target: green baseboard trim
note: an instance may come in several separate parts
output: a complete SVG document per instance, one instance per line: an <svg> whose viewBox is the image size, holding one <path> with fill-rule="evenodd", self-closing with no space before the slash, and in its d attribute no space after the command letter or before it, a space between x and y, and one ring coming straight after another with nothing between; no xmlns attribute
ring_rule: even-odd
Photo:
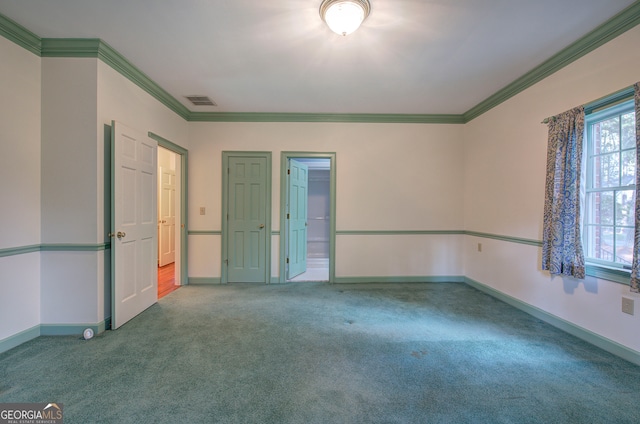
<svg viewBox="0 0 640 424"><path fill-rule="evenodd" d="M30 328L22 331L14 335L8 337L4 339L0 340L0 353L2 353L20 345L21 344L36 338L40 336L40 324Z"/></svg>
<svg viewBox="0 0 640 424"><path fill-rule="evenodd" d="M461 282L465 281L465 276L369 276L365 277L335 277L335 283L340 284L353 284L376 283L438 283Z"/></svg>
<svg viewBox="0 0 640 424"><path fill-rule="evenodd" d="M219 277L189 277L188 280L188 285L220 285L221 283L221 278Z"/></svg>
<svg viewBox="0 0 640 424"><path fill-rule="evenodd" d="M529 314L555 327L581 339L604 350L635 364L640 366L640 352L631 349L616 342L549 313L543 310L506 294L486 285L465 276L465 283L489 295Z"/></svg>
<svg viewBox="0 0 640 424"><path fill-rule="evenodd" d="M85 329L89 328L93 330L96 335L103 332L110 327L110 317L108 319L98 323L90 324L40 324L40 335L45 336L65 336L74 335L81 336ZM108 321L109 327L106 325Z"/></svg>
<svg viewBox="0 0 640 424"><path fill-rule="evenodd" d="M98 324L98 329L97 334L99 334L107 330L110 330L111 328L111 317L109 317L105 319L105 320Z"/></svg>

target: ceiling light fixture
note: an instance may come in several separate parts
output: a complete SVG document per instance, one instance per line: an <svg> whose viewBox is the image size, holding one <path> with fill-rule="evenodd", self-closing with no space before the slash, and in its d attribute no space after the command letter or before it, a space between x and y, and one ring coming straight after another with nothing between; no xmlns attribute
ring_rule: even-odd
<svg viewBox="0 0 640 424"><path fill-rule="evenodd" d="M370 13L371 7L368 0L323 0L319 10L321 18L324 20L331 30L340 35L345 36L355 31L367 17Z"/></svg>

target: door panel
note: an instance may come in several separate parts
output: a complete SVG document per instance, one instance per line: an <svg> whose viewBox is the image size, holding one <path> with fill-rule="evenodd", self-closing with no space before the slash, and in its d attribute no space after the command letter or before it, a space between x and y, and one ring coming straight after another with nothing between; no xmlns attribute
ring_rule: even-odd
<svg viewBox="0 0 640 424"><path fill-rule="evenodd" d="M156 177L157 143L142 133L113 121L112 132L112 162L113 166L112 179L112 239L111 247L112 269L112 329L118 328L157 301L157 234L156 230L157 208L157 181Z"/></svg>
<svg viewBox="0 0 640 424"><path fill-rule="evenodd" d="M267 236L267 157L230 156L228 164L228 228L228 265L227 282L266 282L268 237Z"/></svg>
<svg viewBox="0 0 640 424"><path fill-rule="evenodd" d="M164 167L160 167L159 212L159 262L159 266L164 266L175 261L175 244L176 246L175 234L176 206L175 208L176 194L176 175L175 171Z"/></svg>
<svg viewBox="0 0 640 424"><path fill-rule="evenodd" d="M289 247L288 252L289 264L287 272L287 279L290 279L306 271L307 259L307 214L308 192L308 166L293 159L290 159L289 174L289 212L288 227Z"/></svg>

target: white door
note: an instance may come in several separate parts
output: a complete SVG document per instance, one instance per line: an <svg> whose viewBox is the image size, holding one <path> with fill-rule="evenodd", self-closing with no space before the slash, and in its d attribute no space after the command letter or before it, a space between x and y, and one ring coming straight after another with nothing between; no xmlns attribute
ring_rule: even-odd
<svg viewBox="0 0 640 424"><path fill-rule="evenodd" d="M112 122L112 240L111 247L112 269L112 308L111 325L113 330L121 326L153 304L157 302L157 234L156 230L157 210L157 142L140 132L127 127L119 123Z"/></svg>
<svg viewBox="0 0 640 424"><path fill-rule="evenodd" d="M176 209L175 205L176 193L176 171L165 167L160 167L159 196L158 202L159 206L159 266L164 266L175 261L175 248L176 244L175 233Z"/></svg>

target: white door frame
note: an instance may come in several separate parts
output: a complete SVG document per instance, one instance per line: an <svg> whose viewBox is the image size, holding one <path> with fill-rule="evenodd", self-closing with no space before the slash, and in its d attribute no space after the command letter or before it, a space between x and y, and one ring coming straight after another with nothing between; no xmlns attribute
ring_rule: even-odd
<svg viewBox="0 0 640 424"><path fill-rule="evenodd" d="M280 257L279 266L280 270L279 275L279 283L286 283L286 259L288 246L286 242L289 235L287 234L286 215L288 196L288 183L287 172L289 159L306 158L330 159L330 212L329 235L329 283L335 283L335 277L336 211L336 152L300 152L282 151L280 161L281 166L280 181L280 238L279 249Z"/></svg>

